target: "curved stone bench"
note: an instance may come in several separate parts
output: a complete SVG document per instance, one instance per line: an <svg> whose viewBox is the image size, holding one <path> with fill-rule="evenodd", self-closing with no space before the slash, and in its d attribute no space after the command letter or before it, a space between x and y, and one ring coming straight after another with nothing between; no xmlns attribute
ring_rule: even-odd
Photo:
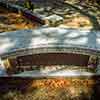
<svg viewBox="0 0 100 100"><path fill-rule="evenodd" d="M64 53L68 52L82 54L91 55L89 54L96 55L100 56L100 33L99 31L95 31L80 29L72 29L56 28L52 27L48 28L43 28L43 27L38 29L32 30L21 30L13 32L8 32L0 33L0 53L1 57L5 57L12 56L32 54L44 53L57 52Z"/></svg>
<svg viewBox="0 0 100 100"><path fill-rule="evenodd" d="M91 56L98 56L96 57L100 58L100 33L99 31L95 31L79 29L67 29L61 28L47 27L43 28L43 27L38 29L32 30L21 30L13 32L5 32L0 34L0 55L1 59L10 59L22 56L32 55L37 54L57 53L61 54L62 53L68 53Z"/></svg>

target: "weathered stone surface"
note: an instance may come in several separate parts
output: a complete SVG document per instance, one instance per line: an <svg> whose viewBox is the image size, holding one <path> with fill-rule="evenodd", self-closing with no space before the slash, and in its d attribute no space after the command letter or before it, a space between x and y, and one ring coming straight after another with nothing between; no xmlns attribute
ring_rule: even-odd
<svg viewBox="0 0 100 100"><path fill-rule="evenodd" d="M74 51L80 50L79 51L83 50L86 52L90 52L90 51L99 53L100 47L100 33L99 31L95 31L79 29L72 29L56 28L50 27L52 28L41 28L33 30L24 30L12 32L5 32L0 34L0 55L1 55L12 52L16 52L18 54L16 51L22 50L19 52L24 53L23 50L27 50L30 49L30 50L38 48L42 48L40 51L43 52L43 47L44 49L47 48L54 48L58 50L59 51L61 50L58 48L63 48L63 52L67 52L66 51L66 50L64 51L64 48L73 48L73 52ZM84 50L85 48L87 50ZM46 50L47 52L49 51L47 50ZM28 53L30 52L29 50ZM52 53L52 50L51 51Z"/></svg>
<svg viewBox="0 0 100 100"><path fill-rule="evenodd" d="M64 19L62 17L55 14L47 17L45 18L52 21L59 21Z"/></svg>
<svg viewBox="0 0 100 100"><path fill-rule="evenodd" d="M36 70L32 71L25 71L18 74L14 74L11 76L18 77L31 77L35 78L39 77L37 78L42 77L64 77L77 76L90 76L90 77L96 74L94 73L88 72L80 70L72 70L68 69L70 70L64 70L66 69L62 70L53 71L53 72L51 71L50 73L48 69L45 70L41 71ZM55 69L56 70L54 66L54 69L53 70Z"/></svg>

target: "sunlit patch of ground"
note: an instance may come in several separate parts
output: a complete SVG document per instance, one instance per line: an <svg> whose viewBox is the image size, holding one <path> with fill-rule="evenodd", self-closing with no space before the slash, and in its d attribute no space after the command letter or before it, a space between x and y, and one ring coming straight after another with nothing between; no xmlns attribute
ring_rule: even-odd
<svg viewBox="0 0 100 100"><path fill-rule="evenodd" d="M70 28L82 28L89 29L94 28L97 26L94 24L98 23L98 26L100 22L100 12L98 8L99 7L96 7L92 5L86 4L84 2L84 5L81 5L81 3L71 3L69 0L68 5L66 2L66 5L61 4L60 6L57 6L57 4L54 8L54 6L50 7L51 6L47 7L39 6L34 7L33 12L40 13L38 14L43 15L47 18L45 19L48 19L48 25L51 26L57 27L61 26L59 27ZM100 26L99 26L98 27L100 28ZM62 9L61 7L62 6Z"/></svg>
<svg viewBox="0 0 100 100"><path fill-rule="evenodd" d="M22 82L23 86L28 88L22 92L17 89L17 86L15 90L10 90L2 95L0 95L0 96L2 99L3 100L23 100L21 99L28 100L91 100L92 97L91 97L93 93L93 86L95 85L95 81L91 78L90 79L88 78L79 78L75 77L77 78L57 78L51 79L53 78L49 79L51 78L43 79L37 79L30 82L28 86L25 86L25 80L23 81ZM18 80L15 81L15 80L11 83L17 84ZM26 78L26 83L28 81Z"/></svg>
<svg viewBox="0 0 100 100"><path fill-rule="evenodd" d="M92 24L90 20L88 20L90 19L84 16L77 16L75 17L74 17L64 20L64 23L60 25L60 27L69 28L82 28L82 27L86 29L88 28L92 28Z"/></svg>
<svg viewBox="0 0 100 100"><path fill-rule="evenodd" d="M92 26L92 29L95 29L95 27L98 27L99 31L100 29L100 4L98 3L94 0L65 0L65 3L71 4L74 8L75 6L76 12L77 10L82 13L81 14L81 15L85 15L84 20L86 19L86 23L87 21L87 17L89 22L90 20L90 25L89 26ZM84 24L84 22L83 22L82 26L88 26ZM97 26L95 25L98 24Z"/></svg>
<svg viewBox="0 0 100 100"><path fill-rule="evenodd" d="M77 0L66 0L68 1L64 0L66 1L66 5L60 4L60 7L59 4L54 6L55 5L51 6L45 6L45 7L42 5L34 4L34 6L32 10L33 10L33 13L36 13L41 15L42 17L43 15L45 20L46 18L46 21L49 27L50 26L56 27L73 28L94 29L98 27L98 29L100 29L100 25L99 27L100 21L100 11L98 7L98 5L86 2L80 2ZM32 27L32 24L25 22L27 20L23 21L22 21L22 25L21 23L19 28L19 24L15 25L16 29L25 28L34 28L35 24ZM17 4L20 4L19 1L17 0ZM21 5L25 4L24 3L25 2L21 1L23 4L21 4ZM25 20L22 18L20 19L19 20ZM14 3L16 4L16 2L11 2ZM21 22L19 21L18 21L19 23ZM11 28L7 29L10 30L10 29ZM62 5L62 9L61 7ZM68 3L70 4L67 4Z"/></svg>

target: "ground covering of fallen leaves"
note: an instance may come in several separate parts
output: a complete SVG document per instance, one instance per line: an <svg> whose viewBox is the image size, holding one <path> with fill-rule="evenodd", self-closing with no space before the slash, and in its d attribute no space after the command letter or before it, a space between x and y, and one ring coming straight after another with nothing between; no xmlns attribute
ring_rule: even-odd
<svg viewBox="0 0 100 100"><path fill-rule="evenodd" d="M38 5L35 6L37 7L33 9L33 13L35 10L35 13L40 14L47 17L56 15L63 19L64 20L56 21L51 21L51 19L50 19L47 21L46 21L49 26L57 27L68 28L76 28L93 29L99 29L100 31L100 8L98 4L89 3L85 1L83 2L79 2L79 0L66 0L66 4L65 5L61 4L57 6L54 7L54 6L50 8L49 6L49 8L47 7L48 8ZM0 32L9 31L11 31L21 29L33 29L37 27L38 25L37 23L33 23L22 17L21 14L18 14L6 11L5 9L1 9L0 7ZM18 4L20 1L17 0ZM15 4L17 3L15 2L14 2Z"/></svg>
<svg viewBox="0 0 100 100"><path fill-rule="evenodd" d="M8 11L6 11L8 10L1 7L0 8L0 32L11 31L19 30L24 29L32 29L36 28L39 24L34 22L35 23L31 22L25 18L20 14L15 13Z"/></svg>
<svg viewBox="0 0 100 100"><path fill-rule="evenodd" d="M0 95L2 99L3 100L23 100L21 99L28 100L91 100L93 93L93 88L95 85L95 80L91 78L81 78L83 77L79 78L78 77L74 78L65 78L62 77L58 78L54 78L38 79L34 80L34 79L29 82L28 81L27 79L20 82L21 85L22 83L22 87L19 88L26 87L23 92L19 91L16 86L16 89L12 90L9 89L9 92L4 93L1 95ZM18 79L11 82L14 84L18 84L19 80ZM25 83L27 83L26 85L25 87Z"/></svg>

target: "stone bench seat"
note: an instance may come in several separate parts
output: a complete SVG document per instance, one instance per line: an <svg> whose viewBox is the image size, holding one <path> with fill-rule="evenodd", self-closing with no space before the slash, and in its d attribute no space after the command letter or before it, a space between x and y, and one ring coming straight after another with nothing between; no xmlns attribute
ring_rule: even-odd
<svg viewBox="0 0 100 100"><path fill-rule="evenodd" d="M100 33L99 31L95 31L80 29L71 29L57 28L52 27L48 28L41 28L33 30L21 30L12 32L8 32L0 33L0 55L3 57L10 56L10 55L14 56L21 55L25 54L25 55L34 53L32 54L55 52L71 52L71 53L75 52L80 54L84 54L85 53L86 55L90 54L99 55L100 53Z"/></svg>
<svg viewBox="0 0 100 100"><path fill-rule="evenodd" d="M15 64L17 67L19 66L23 66L39 65L48 65L46 64L53 65L61 64L70 65L79 65L87 66L91 67L91 66L95 68L96 65L97 67L97 62L95 58L99 58L100 52L100 32L98 31L91 30L77 29L67 29L61 28L47 27L43 27L33 30L22 30L10 32L5 32L0 34L0 55L1 59L3 62L7 62L7 68L8 70L11 66L15 67ZM94 56L95 57L91 59L93 60L88 60L92 57L90 56ZM14 68L9 69L12 71L14 71ZM92 65L94 61L95 63L96 64ZM98 63L99 65L99 61L98 59ZM16 64L18 64L18 66L17 66ZM13 65L14 62L14 66Z"/></svg>

